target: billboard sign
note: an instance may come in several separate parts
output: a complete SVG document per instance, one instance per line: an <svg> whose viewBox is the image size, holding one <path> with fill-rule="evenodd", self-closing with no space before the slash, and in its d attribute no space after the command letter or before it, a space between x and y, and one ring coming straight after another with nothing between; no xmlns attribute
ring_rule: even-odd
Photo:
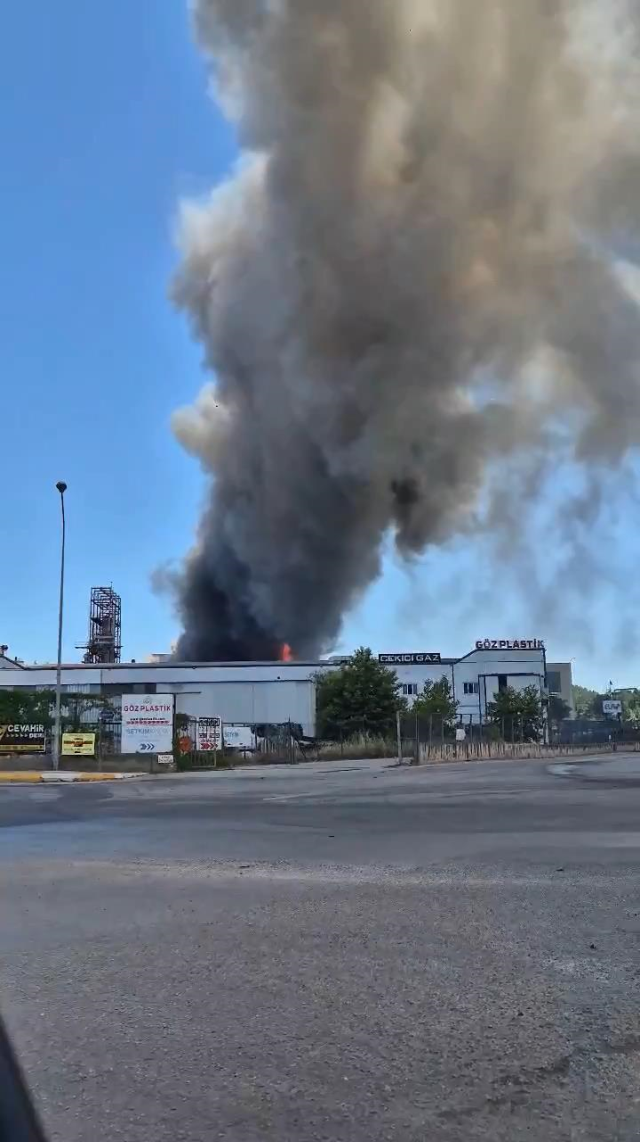
<svg viewBox="0 0 640 1142"><path fill-rule="evenodd" d="M223 728L223 738L225 747L242 751L253 751L255 748L255 736L252 727L248 725L229 725L225 724Z"/></svg>
<svg viewBox="0 0 640 1142"><path fill-rule="evenodd" d="M174 694L152 694L150 695L122 695L122 727L121 754L166 754L173 751Z"/></svg>
<svg viewBox="0 0 640 1142"><path fill-rule="evenodd" d="M25 753L45 753L45 727L41 724L11 724L9 725L0 725L0 754Z"/></svg>
<svg viewBox="0 0 640 1142"><path fill-rule="evenodd" d="M604 699L602 705L604 715L619 717L622 715L622 700Z"/></svg>
<svg viewBox="0 0 640 1142"><path fill-rule="evenodd" d="M96 733L64 733L62 736L62 743L61 752L63 756L84 756L95 757L95 749Z"/></svg>
<svg viewBox="0 0 640 1142"><path fill-rule="evenodd" d="M545 646L544 641L539 639L527 640L504 640L486 639L484 640L477 640L475 646L477 650L511 650L544 650Z"/></svg>
<svg viewBox="0 0 640 1142"><path fill-rule="evenodd" d="M441 664L441 654L436 652L420 652L418 653L388 653L379 655L379 662L387 666L408 665Z"/></svg>
<svg viewBox="0 0 640 1142"><path fill-rule="evenodd" d="M222 734L221 719L217 717L199 718L197 724L196 744L197 752L215 752L221 748L221 740Z"/></svg>

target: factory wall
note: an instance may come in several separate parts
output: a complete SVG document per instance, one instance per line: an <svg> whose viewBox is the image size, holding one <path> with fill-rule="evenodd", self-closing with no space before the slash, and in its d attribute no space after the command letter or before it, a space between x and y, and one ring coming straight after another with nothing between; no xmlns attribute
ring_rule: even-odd
<svg viewBox="0 0 640 1142"><path fill-rule="evenodd" d="M315 734L315 688L313 677L318 669L318 664L246 664L192 666L183 664L155 665L146 663L105 666L70 665L62 668L62 684L64 693L102 694L108 697L117 710L121 694L170 693L176 694L176 713L185 713L192 717L220 716L223 721L247 724L292 722L302 725L304 734ZM1 687L51 688L55 686L55 667L47 667L2 672ZM86 710L84 720L88 722L97 720L98 707Z"/></svg>
<svg viewBox="0 0 640 1142"><path fill-rule="evenodd" d="M315 735L315 676L322 670L337 668L337 662L248 663L195 665L163 661L102 666L71 665L63 667L62 680L64 691L107 695L117 708L119 696L126 693L175 693L176 711L194 717L219 716L225 721L245 724L294 722L301 725L305 734ZM436 654L380 654L383 663L395 670L410 705L428 682L447 676L463 722L480 720L500 689L507 685L519 690L533 684L543 694L548 669L549 681L571 702L571 664L546 665L544 646L538 641L493 644L486 639L462 659L445 659ZM2 670L0 686L37 688L55 686L55 666L18 668L15 664ZM97 711L87 711L86 720L96 720Z"/></svg>

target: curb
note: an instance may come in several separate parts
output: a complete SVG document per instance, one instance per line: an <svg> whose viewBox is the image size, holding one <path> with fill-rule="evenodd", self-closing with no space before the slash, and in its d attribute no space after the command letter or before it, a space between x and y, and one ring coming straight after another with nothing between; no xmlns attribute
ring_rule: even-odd
<svg viewBox="0 0 640 1142"><path fill-rule="evenodd" d="M143 773L91 773L50 771L46 772L12 771L0 772L0 784L32 784L39 783L50 784L102 782L138 778L149 776Z"/></svg>

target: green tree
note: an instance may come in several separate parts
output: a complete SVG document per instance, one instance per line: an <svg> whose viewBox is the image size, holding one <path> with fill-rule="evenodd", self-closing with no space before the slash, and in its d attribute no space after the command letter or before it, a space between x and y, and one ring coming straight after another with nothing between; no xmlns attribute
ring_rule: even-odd
<svg viewBox="0 0 640 1142"><path fill-rule="evenodd" d="M382 735L390 733L395 726L397 711L407 707L400 695L400 685L396 673L379 663L368 648L360 648L347 663L335 670L324 672L316 676L316 699L318 732L321 737L334 739L359 733Z"/></svg>
<svg viewBox="0 0 640 1142"><path fill-rule="evenodd" d="M451 729L455 723L459 704L453 697L451 685L447 677L443 676L439 681L426 681L423 691L416 700L411 711L421 719L433 719L438 725L442 722L447 729Z"/></svg>
<svg viewBox="0 0 640 1142"><path fill-rule="evenodd" d="M574 706L577 717L585 718L589 718L593 716L594 700L599 698L597 691L575 684L572 688ZM600 714L603 711L600 705Z"/></svg>
<svg viewBox="0 0 640 1142"><path fill-rule="evenodd" d="M507 741L535 741L541 738L543 723L542 703L539 691L534 684L520 691L508 686L498 693L493 702L489 704L487 712L490 721Z"/></svg>
<svg viewBox="0 0 640 1142"><path fill-rule="evenodd" d="M623 716L624 720L637 725L640 721L640 690L633 688L626 692L624 696Z"/></svg>
<svg viewBox="0 0 640 1142"><path fill-rule="evenodd" d="M55 700L55 692L48 690L37 691L19 688L11 690L6 689L0 690L0 724L41 724L48 728L52 725Z"/></svg>
<svg viewBox="0 0 640 1142"><path fill-rule="evenodd" d="M29 690L25 688L18 688L11 690L0 690L0 724L41 724L50 729L54 722L55 699L55 691L51 689L45 690ZM66 693L62 694L62 721L65 728L75 730L81 728L82 714L87 710L113 708L108 698L99 694Z"/></svg>

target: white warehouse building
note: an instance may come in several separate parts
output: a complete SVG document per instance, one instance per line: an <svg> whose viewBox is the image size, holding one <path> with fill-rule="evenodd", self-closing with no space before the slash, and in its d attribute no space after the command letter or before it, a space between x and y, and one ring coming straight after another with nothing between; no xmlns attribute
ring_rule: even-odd
<svg viewBox="0 0 640 1142"><path fill-rule="evenodd" d="M571 663L547 663L544 643L540 640L494 640L484 639L477 642L474 650L460 658L444 658L440 654L429 652L380 655L380 660L395 670L402 685L404 694L411 703L422 690L426 681L436 681L445 676L449 681L452 693L458 704L458 715L464 723L485 721L489 706L500 691L509 687L520 691L532 685L539 690L541 697L549 693L565 699L573 715L572 678Z"/></svg>
<svg viewBox="0 0 640 1142"><path fill-rule="evenodd" d="M314 736L316 727L315 704L315 679L319 672L336 667L341 660L275 663L271 662L198 664L180 663L158 654L151 662L104 665L71 664L62 666L62 693L96 694L108 697L116 710L123 694L175 694L175 713L194 717L220 717L224 722L249 725L290 722L301 725L305 735ZM379 660L396 671L405 696L412 701L428 681L448 677L463 722L481 722L494 695L507 686L522 689L533 684L543 695L546 689L564 698L572 708L570 663L547 664L544 646L540 640L507 641L482 640L463 658L445 658L437 653L380 653ZM54 689L57 669L54 665L25 665L0 654L0 688Z"/></svg>

